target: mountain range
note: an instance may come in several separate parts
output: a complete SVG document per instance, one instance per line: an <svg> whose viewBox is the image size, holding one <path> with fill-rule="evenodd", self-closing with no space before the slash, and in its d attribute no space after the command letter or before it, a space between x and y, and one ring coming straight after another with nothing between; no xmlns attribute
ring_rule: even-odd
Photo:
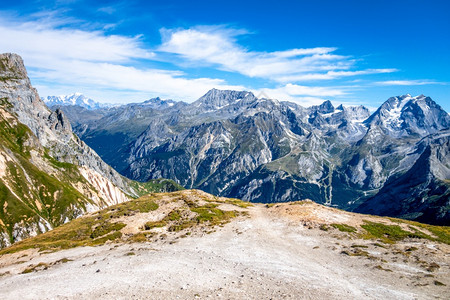
<svg viewBox="0 0 450 300"><path fill-rule="evenodd" d="M450 116L432 99L423 95L416 96L406 95L389 98L373 113L363 106L335 106L329 101L313 107L303 107L295 103L255 97L251 92L213 89L193 103L154 98L144 102L91 110L78 106L51 106L56 110L62 110L71 122L75 133L121 174L133 180L144 181L161 177L172 179L186 188L196 188L220 196L233 197L252 202L283 202L306 199L348 210L404 218L437 224L450 224L449 196L450 192L450 165L448 159L450 132Z"/></svg>
<svg viewBox="0 0 450 300"><path fill-rule="evenodd" d="M50 110L32 87L21 57L14 54L0 54L0 230L0 298L90 298L94 297L183 298L241 298L246 295L302 298L312 296L322 298L367 298L367 290L374 298L443 298L450 283L448 258L450 239L448 226L437 226L375 215L398 216L432 223L448 225L449 203L449 116L430 97L408 95L390 98L372 115L365 107L335 107L328 100L317 106L304 108L294 103L258 98L249 92L212 90L192 104L157 98L128 105L90 109L76 105L53 106ZM235 198L217 197L225 194L256 202L287 202L283 203L248 203ZM193 189L185 190L175 182L162 176L173 178L188 188L197 187L215 194ZM374 214L366 215L344 211L330 206ZM102 159L116 164L122 175ZM50 280L54 289L47 289ZM88 144L98 149L99 155Z"/></svg>
<svg viewBox="0 0 450 300"><path fill-rule="evenodd" d="M81 93L77 92L69 95L49 96L40 98L49 106L62 105L60 106L70 105L74 105L82 107L90 110L111 107L115 105L111 104L97 102L92 99L85 96Z"/></svg>

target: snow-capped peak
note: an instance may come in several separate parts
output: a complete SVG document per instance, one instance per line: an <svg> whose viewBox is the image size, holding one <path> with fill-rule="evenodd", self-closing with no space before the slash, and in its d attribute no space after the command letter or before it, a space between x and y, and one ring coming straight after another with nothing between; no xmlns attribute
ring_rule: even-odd
<svg viewBox="0 0 450 300"><path fill-rule="evenodd" d="M392 97L382 104L380 108L367 120L367 124L376 124L390 132L396 136L410 134L413 132L420 135L424 135L432 133L448 127L450 123L450 119L444 110L430 98L423 95L413 97L409 94L401 96Z"/></svg>
<svg viewBox="0 0 450 300"><path fill-rule="evenodd" d="M83 107L90 110L96 109L104 107L109 107L110 105L102 103L97 102L85 96L79 92L75 92L75 93L68 95L52 96L48 96L41 99L49 106L61 106L74 105Z"/></svg>

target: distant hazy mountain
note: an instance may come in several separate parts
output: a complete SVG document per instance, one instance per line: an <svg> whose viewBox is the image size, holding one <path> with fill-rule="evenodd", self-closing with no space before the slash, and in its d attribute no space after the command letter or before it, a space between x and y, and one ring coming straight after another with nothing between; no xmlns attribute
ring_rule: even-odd
<svg viewBox="0 0 450 300"><path fill-rule="evenodd" d="M450 128L450 116L429 97L407 95L389 98L373 115L363 106L347 107L341 105L335 108L329 100L318 106L304 107L293 103L255 97L250 91L225 91L213 89L192 104L157 98L146 102L125 105L109 109L81 110L74 107L62 107L69 117L76 133L122 174L130 178L143 181L161 177L173 179L187 188L198 188L213 194L257 202L281 202L308 198L320 203L347 209L421 220L443 224L450 223L448 196L450 186L448 173L443 171L445 162L438 162L434 143L442 143L442 138L436 140L431 138ZM408 189L405 180L420 165L419 180ZM386 209L387 203L395 203L400 209ZM423 144L428 135L430 152ZM392 192L394 186L401 195Z"/></svg>
<svg viewBox="0 0 450 300"><path fill-rule="evenodd" d="M178 102L171 100L162 100L161 98L157 97L145 101L141 104L146 106L149 108L160 110L169 108L175 105Z"/></svg>
<svg viewBox="0 0 450 300"><path fill-rule="evenodd" d="M111 104L99 103L87 97L80 93L72 93L74 94L67 95L53 96L49 96L41 98L49 107L56 106L63 106L74 105L82 107L91 110L109 107L114 106Z"/></svg>

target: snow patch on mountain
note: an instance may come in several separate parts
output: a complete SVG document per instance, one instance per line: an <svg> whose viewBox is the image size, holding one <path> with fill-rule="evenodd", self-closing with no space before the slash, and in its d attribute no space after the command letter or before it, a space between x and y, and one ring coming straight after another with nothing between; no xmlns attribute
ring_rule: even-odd
<svg viewBox="0 0 450 300"><path fill-rule="evenodd" d="M102 108L112 107L114 104L101 103L97 102L92 99L85 96L81 93L77 92L69 95L49 96L40 98L50 107L53 106L62 106L75 105L83 107L89 110L92 110Z"/></svg>

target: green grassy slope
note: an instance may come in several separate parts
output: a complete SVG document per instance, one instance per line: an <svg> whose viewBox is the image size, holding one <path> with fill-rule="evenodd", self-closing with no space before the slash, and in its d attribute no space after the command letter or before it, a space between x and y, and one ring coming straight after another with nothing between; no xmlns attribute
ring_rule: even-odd
<svg viewBox="0 0 450 300"><path fill-rule="evenodd" d="M0 246L5 246L34 233L39 233L59 225L82 214L91 202L87 197L74 188L74 184L80 184L88 187L89 185L82 175L78 172L78 167L72 164L59 162L47 154L46 149L39 146L37 140L26 126L18 122L16 118L4 110L1 105L0 109L0 154L3 158L4 173L0 180L0 232L4 239L0 241ZM31 160L40 160L35 165ZM6 99L3 104L7 104Z"/></svg>
<svg viewBox="0 0 450 300"><path fill-rule="evenodd" d="M246 213L239 211L251 205L236 199L219 198L196 190L187 190L169 193L154 193L107 208L69 222L50 231L19 242L7 248L0 250L0 255L16 252L32 248L40 249L40 251L49 250L53 251L82 246L92 246L101 245L108 241L127 242L147 242L169 234L186 236L191 234L196 228L210 233L211 229L216 226L221 226L238 216ZM135 226L137 221L142 224L134 231L128 230L126 234L121 231L127 226ZM221 210L222 203L235 209ZM160 218L155 222L155 216Z"/></svg>

